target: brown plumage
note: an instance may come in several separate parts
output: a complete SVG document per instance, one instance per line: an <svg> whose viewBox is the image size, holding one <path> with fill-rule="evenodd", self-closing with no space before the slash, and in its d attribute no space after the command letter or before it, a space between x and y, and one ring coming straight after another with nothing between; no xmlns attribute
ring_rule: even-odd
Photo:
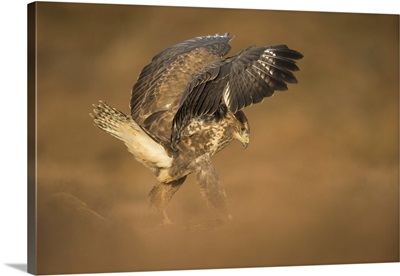
<svg viewBox="0 0 400 276"><path fill-rule="evenodd" d="M170 222L165 210L170 200L189 174L195 173L202 194L210 206L226 217L230 218L225 190L210 159L215 154L227 146L233 139L237 139L246 147L249 141L249 126L247 118L241 110L249 105L261 102L266 97L270 96L277 90L287 90L287 83L297 83L293 73L298 70L295 60L303 58L300 53L290 49L285 45L280 45L261 47L250 47L231 57L223 58L231 49L229 43L233 39L226 34L222 35L218 35L198 37L175 45L166 49L155 56L148 65L143 68L136 83L133 88L130 101L131 115L128 116L102 102L95 106L93 118L97 126L124 142L135 158L153 171L157 177L158 182L150 192L150 201L153 207L164 213L165 223Z"/></svg>

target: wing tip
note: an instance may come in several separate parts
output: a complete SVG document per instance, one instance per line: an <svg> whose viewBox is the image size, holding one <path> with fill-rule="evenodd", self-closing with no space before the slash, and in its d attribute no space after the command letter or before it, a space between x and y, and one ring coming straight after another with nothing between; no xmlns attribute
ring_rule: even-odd
<svg viewBox="0 0 400 276"><path fill-rule="evenodd" d="M227 32L220 34L221 33L217 33L213 35L209 35L206 37L219 38L225 38L227 39L227 43L228 42L232 41L235 37L236 36L228 36L231 34L228 32Z"/></svg>

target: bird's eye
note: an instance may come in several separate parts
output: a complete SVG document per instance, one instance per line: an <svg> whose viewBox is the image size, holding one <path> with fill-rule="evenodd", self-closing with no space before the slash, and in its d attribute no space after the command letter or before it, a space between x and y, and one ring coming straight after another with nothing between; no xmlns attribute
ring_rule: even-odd
<svg viewBox="0 0 400 276"><path fill-rule="evenodd" d="M244 125L241 126L241 130L243 133L246 129Z"/></svg>

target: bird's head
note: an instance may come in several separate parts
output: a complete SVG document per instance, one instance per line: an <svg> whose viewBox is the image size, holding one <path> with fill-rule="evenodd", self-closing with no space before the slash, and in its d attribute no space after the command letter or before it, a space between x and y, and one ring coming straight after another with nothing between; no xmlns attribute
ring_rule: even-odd
<svg viewBox="0 0 400 276"><path fill-rule="evenodd" d="M249 123L246 116L245 115L242 111L239 111L234 114L235 118L236 116L237 122L235 128L234 134L234 138L241 142L243 146L244 150L248 145L249 144L250 128Z"/></svg>

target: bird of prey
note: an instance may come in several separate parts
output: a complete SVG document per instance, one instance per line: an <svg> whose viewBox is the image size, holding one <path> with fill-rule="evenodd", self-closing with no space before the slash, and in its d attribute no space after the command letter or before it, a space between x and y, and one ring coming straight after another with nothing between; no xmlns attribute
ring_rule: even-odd
<svg viewBox="0 0 400 276"><path fill-rule="evenodd" d="M216 170L211 162L211 157L227 146L235 139L241 142L244 148L248 146L250 130L249 123L242 109L253 104L262 102L265 97L273 96L274 91L287 90L287 83L298 83L293 73L299 69L295 61L302 58L302 54L283 45L278 45L259 47L252 46L230 57L224 57L231 49L229 42L233 39L227 33L197 37L174 45L162 51L153 57L150 63L143 68L131 92L130 105L130 115L126 115L102 101L95 105L92 116L96 126L124 142L128 149L138 161L154 172L157 182L150 192L149 196L151 205L164 215L164 223L171 223L166 211L167 206L173 196L182 185L189 174L194 173L203 196L210 207L215 209L220 216L231 219L226 193Z"/></svg>

